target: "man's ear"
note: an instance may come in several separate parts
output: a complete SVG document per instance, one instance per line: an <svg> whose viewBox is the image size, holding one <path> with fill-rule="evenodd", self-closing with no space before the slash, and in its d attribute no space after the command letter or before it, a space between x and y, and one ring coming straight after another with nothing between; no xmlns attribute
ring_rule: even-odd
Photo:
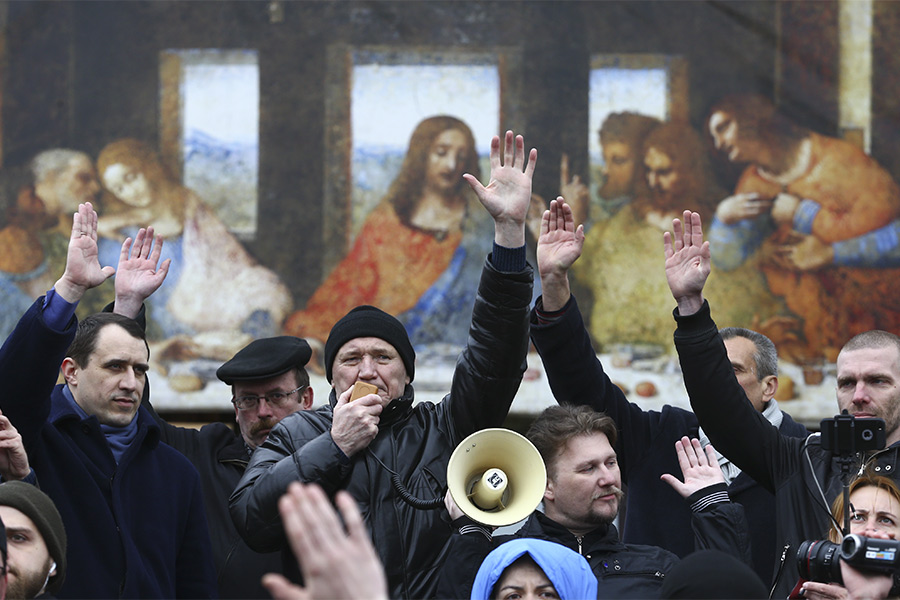
<svg viewBox="0 0 900 600"><path fill-rule="evenodd" d="M303 390L301 398L300 406L301 410L307 410L311 408L313 404L314 398L314 392L313 388L309 385Z"/></svg>
<svg viewBox="0 0 900 600"><path fill-rule="evenodd" d="M553 501L555 498L555 496L553 483L548 477L545 490L543 497L544 501Z"/></svg>
<svg viewBox="0 0 900 600"><path fill-rule="evenodd" d="M777 391L778 385L778 378L774 374L764 377L762 382L763 394L763 399L766 403L774 397Z"/></svg>
<svg viewBox="0 0 900 600"><path fill-rule="evenodd" d="M78 366L72 358L66 357L63 361L61 367L62 373L67 384L73 385L77 385L77 376Z"/></svg>

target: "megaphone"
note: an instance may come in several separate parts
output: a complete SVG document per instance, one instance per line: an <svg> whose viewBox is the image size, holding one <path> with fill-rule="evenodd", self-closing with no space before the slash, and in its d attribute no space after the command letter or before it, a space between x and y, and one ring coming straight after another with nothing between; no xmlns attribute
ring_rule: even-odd
<svg viewBox="0 0 900 600"><path fill-rule="evenodd" d="M511 430L500 428L491 428L479 431L467 437L459 444L450 457L447 473L448 488L453 500L466 516L479 523L490 526L499 527L513 524L529 516L542 500L546 485L546 469L540 454L533 444L525 437Z"/></svg>

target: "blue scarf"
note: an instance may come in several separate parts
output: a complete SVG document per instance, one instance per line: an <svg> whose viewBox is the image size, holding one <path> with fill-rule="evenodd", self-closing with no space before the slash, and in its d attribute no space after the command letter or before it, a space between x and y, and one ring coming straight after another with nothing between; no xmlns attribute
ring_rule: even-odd
<svg viewBox="0 0 900 600"><path fill-rule="evenodd" d="M137 413L128 425L121 427L101 424L100 427L109 445L111 451L117 464L119 463L123 455L137 435L138 430L137 421ZM77 403L67 385L63 385L63 394L70 404L83 420L91 417Z"/></svg>

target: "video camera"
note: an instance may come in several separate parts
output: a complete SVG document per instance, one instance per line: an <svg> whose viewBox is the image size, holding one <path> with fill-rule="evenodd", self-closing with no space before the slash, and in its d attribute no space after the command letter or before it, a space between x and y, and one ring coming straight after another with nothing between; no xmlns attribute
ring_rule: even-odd
<svg viewBox="0 0 900 600"><path fill-rule="evenodd" d="M900 567L900 540L871 538L855 534L845 535L840 545L826 540L803 541L798 549L797 562L800 575L804 580L826 583L843 583L839 559L843 559L849 565L862 572L886 573L890 574Z"/></svg>

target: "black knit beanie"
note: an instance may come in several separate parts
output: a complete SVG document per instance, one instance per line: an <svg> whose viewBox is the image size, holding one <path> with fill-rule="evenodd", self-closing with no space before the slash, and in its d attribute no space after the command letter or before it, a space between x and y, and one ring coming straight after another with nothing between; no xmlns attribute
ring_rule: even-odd
<svg viewBox="0 0 900 600"><path fill-rule="evenodd" d="M52 595L59 591L65 579L67 564L66 551L67 541L65 529L60 514L51 498L35 486L21 481L11 481L0 484L0 506L7 506L17 509L30 518L38 529L48 549L50 555L57 565L56 575L50 578L47 585L46 592Z"/></svg>
<svg viewBox="0 0 900 600"><path fill-rule="evenodd" d="M374 337L385 340L393 346L399 354L411 382L414 378L415 362L415 352L404 327L399 320L378 308L366 304L352 309L333 326L325 345L324 354L324 360L327 380L331 384L333 363L339 349L350 340L363 337Z"/></svg>

